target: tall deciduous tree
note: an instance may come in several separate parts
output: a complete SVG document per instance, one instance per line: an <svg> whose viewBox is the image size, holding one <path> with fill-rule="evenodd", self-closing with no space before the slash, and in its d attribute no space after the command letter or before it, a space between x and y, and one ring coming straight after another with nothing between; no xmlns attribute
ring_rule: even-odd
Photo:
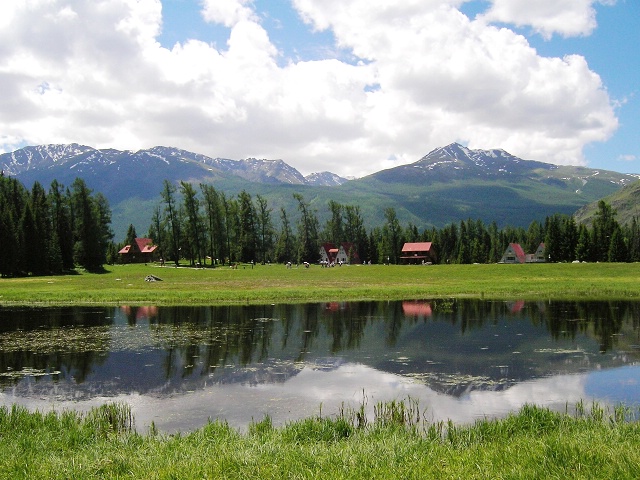
<svg viewBox="0 0 640 480"><path fill-rule="evenodd" d="M298 261L311 263L316 261L319 255L318 234L318 220L316 215L302 195L296 193L292 195L298 203L298 209L300 214L300 218L298 224L298 232L297 236L298 242Z"/></svg>
<svg viewBox="0 0 640 480"><path fill-rule="evenodd" d="M280 214L281 226L281 230L276 243L275 252L276 261L284 263L289 262L294 260L295 252L295 239L293 234L291 225L284 207L281 207Z"/></svg>
<svg viewBox="0 0 640 480"><path fill-rule="evenodd" d="M197 192L191 184L181 181L181 191L183 199L183 207L186 214L186 219L185 232L187 241L186 244L187 252L192 266L197 259L198 264L202 264L203 254L204 227L200 211L200 203L197 197Z"/></svg>
<svg viewBox="0 0 640 480"><path fill-rule="evenodd" d="M177 206L175 197L176 187L167 180L165 178L163 185L163 189L161 194L165 207L165 213L168 226L170 255L176 266L179 265L179 251L180 233L181 231Z"/></svg>
<svg viewBox="0 0 640 480"><path fill-rule="evenodd" d="M167 238L165 230L165 226L160 205L158 205L154 208L152 216L151 223L149 227L148 235L157 246L161 258L163 261L168 250L165 239Z"/></svg>
<svg viewBox="0 0 640 480"><path fill-rule="evenodd" d="M383 240L384 244L383 251L384 249L383 257L386 256L386 261L393 264L397 263L399 254L401 249L400 241L401 227L394 208L390 207L385 210L384 214L386 222L383 228L384 239Z"/></svg>
<svg viewBox="0 0 640 480"><path fill-rule="evenodd" d="M254 261L256 258L257 240L256 221L256 213L251 196L244 190L238 195L238 226L239 228L238 235L240 254L240 260L245 262Z"/></svg>
<svg viewBox="0 0 640 480"><path fill-rule="evenodd" d="M258 246L259 262L264 263L270 259L270 253L273 247L273 237L274 233L273 228L273 224L271 218L271 209L269 209L267 200L260 195L256 195L256 201L257 205L256 210L256 223L258 239Z"/></svg>
<svg viewBox="0 0 640 480"><path fill-rule="evenodd" d="M339 244L345 241L345 237L343 217L343 206L337 202L330 200L329 203L330 217L325 226L322 236L322 240L330 242L334 244Z"/></svg>
<svg viewBox="0 0 640 480"><path fill-rule="evenodd" d="M346 241L354 244L359 256L362 261L367 261L371 259L371 255L369 251L368 238L366 230L359 206L354 206L348 205L344 207L345 219L345 229L344 233Z"/></svg>
<svg viewBox="0 0 640 480"><path fill-rule="evenodd" d="M215 259L223 257L222 253L225 243L225 232L223 214L220 196L214 187L210 185L201 184L200 187L203 197L203 201L206 221L207 241L207 249L213 266Z"/></svg>

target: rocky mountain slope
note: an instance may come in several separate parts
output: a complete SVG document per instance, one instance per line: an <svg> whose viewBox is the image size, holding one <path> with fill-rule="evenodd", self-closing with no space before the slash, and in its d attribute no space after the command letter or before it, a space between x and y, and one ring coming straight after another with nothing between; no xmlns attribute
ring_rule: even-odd
<svg viewBox="0 0 640 480"><path fill-rule="evenodd" d="M640 180L628 185L616 192L603 198L604 201L611 205L616 212L616 220L622 225L630 224L635 216L636 221L640 221ZM598 209L598 201L594 201L581 208L576 212L575 217L577 222L591 225L593 219Z"/></svg>

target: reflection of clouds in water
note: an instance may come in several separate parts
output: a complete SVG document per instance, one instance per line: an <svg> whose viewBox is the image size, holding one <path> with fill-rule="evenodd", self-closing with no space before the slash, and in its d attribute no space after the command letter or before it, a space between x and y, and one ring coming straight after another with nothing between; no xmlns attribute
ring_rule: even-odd
<svg viewBox="0 0 640 480"><path fill-rule="evenodd" d="M526 402L561 410L581 400L592 400L586 395L585 385L588 375L563 375L528 381L501 391L473 391L461 397L455 397L436 392L427 386L398 375L379 371L364 365L348 363L329 371L307 367L283 384L261 384L257 386L231 384L207 386L201 390L165 397L135 394L112 397L97 397L89 401L52 403L43 399L25 399L6 394L0 394L0 404L20 403L31 409L47 410L52 407L59 411L65 409L85 410L107 402L122 401L131 405L138 430L145 432L153 421L161 431L167 432L192 430L201 426L210 418L227 420L232 427L244 428L253 420L259 421L268 413L276 425L317 414L334 415L338 413L342 404L358 407L364 398L370 413L377 402L396 400L416 399L429 421L451 420L457 423L469 423L479 418L500 416L519 410Z"/></svg>
<svg viewBox="0 0 640 480"><path fill-rule="evenodd" d="M590 394L599 398L606 398L612 403L637 404L640 400L640 366L634 365L610 370L596 371L590 372L587 378L585 389Z"/></svg>

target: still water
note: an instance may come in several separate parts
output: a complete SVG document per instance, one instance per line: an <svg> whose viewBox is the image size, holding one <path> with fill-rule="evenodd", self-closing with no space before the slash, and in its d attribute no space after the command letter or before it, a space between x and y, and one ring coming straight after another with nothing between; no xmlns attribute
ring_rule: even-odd
<svg viewBox="0 0 640 480"><path fill-rule="evenodd" d="M163 432L188 431L203 425L209 419L221 418L240 429L268 414L276 425L315 414L332 415L344 404L356 407L364 401L371 409L378 401L416 399L429 420L465 423L484 417L502 416L530 402L562 411L580 401L640 407L640 302L551 302L444 300L425 301L332 303L293 305L214 307L130 307L0 308L0 405L22 404L31 409L84 410L109 401L124 401L131 405L138 430L146 431L153 422Z"/></svg>

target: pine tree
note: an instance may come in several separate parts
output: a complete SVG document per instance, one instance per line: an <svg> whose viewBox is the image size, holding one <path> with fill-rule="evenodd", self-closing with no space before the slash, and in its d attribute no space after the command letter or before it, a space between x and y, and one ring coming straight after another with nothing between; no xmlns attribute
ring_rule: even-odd
<svg viewBox="0 0 640 480"><path fill-rule="evenodd" d="M127 230L124 243L126 245L132 245L135 243L137 236L136 230L133 224L130 224Z"/></svg>
<svg viewBox="0 0 640 480"><path fill-rule="evenodd" d="M598 209L592 222L592 226L594 241L594 247L596 254L596 261L607 261L614 230L620 227L615 219L616 210L603 200L598 201Z"/></svg>
<svg viewBox="0 0 640 480"><path fill-rule="evenodd" d="M5 277L11 277L17 274L18 266L17 260L19 255L18 248L17 228L13 219L12 213L7 201L3 198L0 191L0 276Z"/></svg>
<svg viewBox="0 0 640 480"><path fill-rule="evenodd" d="M628 241L629 257L629 261L634 262L640 262L640 226L637 221L636 217L633 217L632 221L628 229Z"/></svg>
<svg viewBox="0 0 640 480"><path fill-rule="evenodd" d="M614 229L611 238L611 240L608 252L608 262L628 262L628 251L627 246L624 240L620 226Z"/></svg>
<svg viewBox="0 0 640 480"><path fill-rule="evenodd" d="M31 254L32 273L35 275L42 275L47 273L51 273L50 259L52 237L51 216L46 192L39 182L35 182L32 188L30 201L34 225L34 236L29 239Z"/></svg>
<svg viewBox="0 0 640 480"><path fill-rule="evenodd" d="M68 271L74 269L73 249L74 241L71 214L71 208L68 195L63 195L63 187L54 179L49 191L49 202L51 210L53 235L54 251L59 252L62 265L62 271Z"/></svg>
<svg viewBox="0 0 640 480"><path fill-rule="evenodd" d="M578 241L576 247L576 259L579 261L589 261L593 258L592 250L591 235L589 231L585 225L581 224L578 228Z"/></svg>

